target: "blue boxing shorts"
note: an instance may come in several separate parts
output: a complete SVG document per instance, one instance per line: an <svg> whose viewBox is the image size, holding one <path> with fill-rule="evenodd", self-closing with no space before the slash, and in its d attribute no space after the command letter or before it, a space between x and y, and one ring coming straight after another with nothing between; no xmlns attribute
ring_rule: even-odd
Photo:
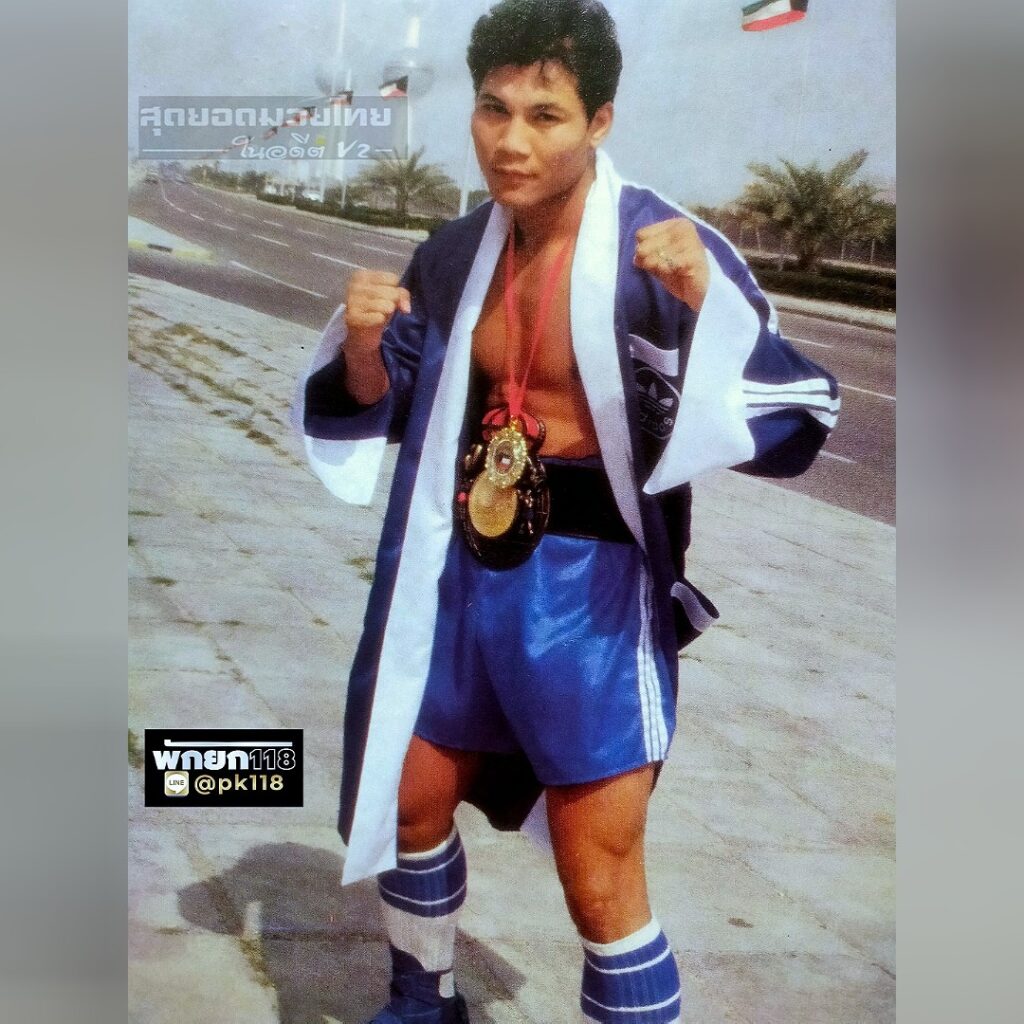
<svg viewBox="0 0 1024 1024"><path fill-rule="evenodd" d="M526 562L514 568L489 569L475 559L459 531L453 536L439 585L439 608L431 663L415 734L440 746L484 752L524 754L543 785L576 784L614 776L666 757L675 724L675 708L669 674L654 638L651 587L641 548L633 542L599 540L547 532Z"/></svg>

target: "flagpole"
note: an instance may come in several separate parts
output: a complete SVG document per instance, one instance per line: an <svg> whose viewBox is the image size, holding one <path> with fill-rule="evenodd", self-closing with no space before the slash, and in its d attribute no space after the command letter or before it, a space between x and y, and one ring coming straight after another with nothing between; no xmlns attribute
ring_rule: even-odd
<svg viewBox="0 0 1024 1024"><path fill-rule="evenodd" d="M347 189L346 154L341 161L341 184L342 188L341 199L341 206L343 212L346 203ZM346 82L345 89L347 93L352 93L352 70L350 66L346 72ZM343 114L342 137L342 148L344 149L347 139L347 119Z"/></svg>
<svg viewBox="0 0 1024 1024"><path fill-rule="evenodd" d="M338 71L343 59L347 16L347 0L340 0L338 31L334 60L331 70L331 87L328 102L329 121L327 131L327 153L322 160L322 168L320 176L320 191L322 199L326 199L328 161L332 159L331 147L335 140L334 121L334 108L331 101L337 94L337 79Z"/></svg>
<svg viewBox="0 0 1024 1024"><path fill-rule="evenodd" d="M407 84L406 112L407 126L407 158L411 156L414 146L413 119L413 97L412 76L410 73L410 80ZM410 15L406 36L406 49L414 52L418 51L420 40L421 17L414 10Z"/></svg>

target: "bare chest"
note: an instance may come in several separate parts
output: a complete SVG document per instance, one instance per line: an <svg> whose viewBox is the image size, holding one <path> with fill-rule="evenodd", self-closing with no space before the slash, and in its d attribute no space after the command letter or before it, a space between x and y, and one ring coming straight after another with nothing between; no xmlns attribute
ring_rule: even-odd
<svg viewBox="0 0 1024 1024"><path fill-rule="evenodd" d="M522 380L538 323L546 266L530 265L523 267L517 276L515 292L520 314L520 328L517 338L514 326L507 325L504 292L504 255L496 269L474 332L472 350L474 362L497 390L507 384L510 363L516 381ZM527 391L555 392L579 387L579 376L573 352L569 308L569 272L567 267L560 276L545 323L541 327L541 332L529 371Z"/></svg>

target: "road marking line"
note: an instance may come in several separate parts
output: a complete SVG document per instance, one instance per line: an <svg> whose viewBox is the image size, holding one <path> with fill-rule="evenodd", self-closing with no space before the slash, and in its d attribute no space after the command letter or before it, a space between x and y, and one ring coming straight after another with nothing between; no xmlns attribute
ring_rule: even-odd
<svg viewBox="0 0 1024 1024"><path fill-rule="evenodd" d="M358 264L328 255L314 252L310 255L320 258L356 269L367 269L362 265Z"/></svg>
<svg viewBox="0 0 1024 1024"><path fill-rule="evenodd" d="M240 213L239 215L245 218L253 220L258 220L258 218L253 215L245 213Z"/></svg>
<svg viewBox="0 0 1024 1024"><path fill-rule="evenodd" d="M215 226L219 227L226 230L233 231L237 230L236 228L219 222L215 222Z"/></svg>
<svg viewBox="0 0 1024 1024"><path fill-rule="evenodd" d="M321 233L304 229L296 229L301 233L309 235L320 238L326 238L329 237Z"/></svg>
<svg viewBox="0 0 1024 1024"><path fill-rule="evenodd" d="M855 460L845 457L823 449L819 450L820 455L848 464L857 464Z"/></svg>
<svg viewBox="0 0 1024 1024"><path fill-rule="evenodd" d="M411 254L407 252L401 252L377 246L367 245L363 243L356 242L352 242L353 245L373 251L403 257L407 257Z"/></svg>
<svg viewBox="0 0 1024 1024"><path fill-rule="evenodd" d="M252 233L251 236L269 243L283 247L291 247L288 243L283 242L257 234Z"/></svg>
<svg viewBox="0 0 1024 1024"><path fill-rule="evenodd" d="M189 215L195 219L202 221L205 221L205 218L199 215L194 213L190 213Z"/></svg>
<svg viewBox="0 0 1024 1024"><path fill-rule="evenodd" d="M839 383L839 387L845 389L896 402L896 396L854 386L849 384Z"/></svg>
<svg viewBox="0 0 1024 1024"><path fill-rule="evenodd" d="M268 225L279 227L283 228L285 226L281 223L263 219L265 220L261 221Z"/></svg>
<svg viewBox="0 0 1024 1024"><path fill-rule="evenodd" d="M320 293L282 280L264 272L255 269L233 260L229 263L239 268L268 279L282 285L322 299L327 297Z"/></svg>
<svg viewBox="0 0 1024 1024"><path fill-rule="evenodd" d="M786 338L790 341L814 346L829 349L833 347L832 344L816 341L809 339L792 337L787 335Z"/></svg>

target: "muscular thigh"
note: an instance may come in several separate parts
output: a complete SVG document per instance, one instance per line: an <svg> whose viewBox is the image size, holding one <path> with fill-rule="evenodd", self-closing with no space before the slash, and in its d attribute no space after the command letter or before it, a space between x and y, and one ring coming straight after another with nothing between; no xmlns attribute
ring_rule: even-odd
<svg viewBox="0 0 1024 1024"><path fill-rule="evenodd" d="M479 754L437 745L413 735L404 763L399 792L399 846L402 852L416 852L430 849L442 842L451 831L454 812L469 790L479 764Z"/></svg>
<svg viewBox="0 0 1024 1024"><path fill-rule="evenodd" d="M550 787L547 791L548 818L559 876L571 915L584 936L598 941L611 941L644 926L650 919L644 863L644 836L648 803L654 781L654 764L615 777L581 785Z"/></svg>
<svg viewBox="0 0 1024 1024"><path fill-rule="evenodd" d="M649 799L653 787L654 765L650 764L616 777L586 784L552 787L547 790L548 817L554 847L566 860L603 858L619 859L642 847Z"/></svg>

